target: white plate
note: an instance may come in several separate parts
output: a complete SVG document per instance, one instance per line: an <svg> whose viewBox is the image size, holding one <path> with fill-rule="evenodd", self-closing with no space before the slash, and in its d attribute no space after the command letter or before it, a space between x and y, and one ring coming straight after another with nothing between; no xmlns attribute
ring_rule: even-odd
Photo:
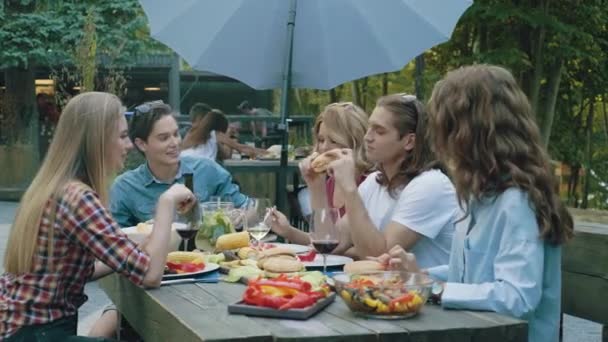
<svg viewBox="0 0 608 342"><path fill-rule="evenodd" d="M312 248L309 246L295 244L279 243L272 242L272 244L276 246L277 247L282 247L291 249L295 254L305 253L309 252Z"/></svg>
<svg viewBox="0 0 608 342"><path fill-rule="evenodd" d="M163 280L176 279L187 277L196 277L196 276L211 272L216 270L219 269L219 265L214 263L205 263L205 267L203 270L195 272L184 273L176 274L171 274L163 275Z"/></svg>
<svg viewBox="0 0 608 342"><path fill-rule="evenodd" d="M327 267L340 266L348 263L353 262L353 259L345 256L335 255L327 255L327 259L326 263ZM323 267L323 258L321 254L318 253L313 261L302 262L307 269L312 268Z"/></svg>
<svg viewBox="0 0 608 342"><path fill-rule="evenodd" d="M124 233L133 241L138 244L141 244L150 233L152 226L150 222L150 232L140 232L137 230L137 226L134 226L123 228L122 231ZM181 226L179 225L185 225L184 223L174 222L172 225L172 232L170 236L170 251L177 251L180 243L182 241L180 236L175 230Z"/></svg>
<svg viewBox="0 0 608 342"><path fill-rule="evenodd" d="M151 231L153 224L153 222L146 222L146 224L150 226L150 231L148 232L140 232L137 230L137 226L133 226L122 228L122 231L126 234L149 234ZM181 227L185 227L186 225L185 223L177 222L173 222L172 225L172 230L175 230Z"/></svg>
<svg viewBox="0 0 608 342"><path fill-rule="evenodd" d="M276 241L278 237L277 236L277 235L272 233L265 236L265 237L260 240L263 242L271 242Z"/></svg>

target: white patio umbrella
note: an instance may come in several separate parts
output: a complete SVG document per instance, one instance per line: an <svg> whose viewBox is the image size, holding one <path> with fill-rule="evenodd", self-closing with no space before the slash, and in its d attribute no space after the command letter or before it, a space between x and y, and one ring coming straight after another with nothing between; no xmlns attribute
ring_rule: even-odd
<svg viewBox="0 0 608 342"><path fill-rule="evenodd" d="M182 0L175 1L157 0L139 0L150 22L151 35L171 48L197 70L209 71L236 79L256 89L282 88L280 128L283 132L281 162L283 173L277 186L283 197L286 178L284 171L287 164L287 127L288 89L292 87L301 88L330 89L340 84L369 75L399 70L412 59L426 50L449 39L456 23L464 11L472 4L472 0Z"/></svg>

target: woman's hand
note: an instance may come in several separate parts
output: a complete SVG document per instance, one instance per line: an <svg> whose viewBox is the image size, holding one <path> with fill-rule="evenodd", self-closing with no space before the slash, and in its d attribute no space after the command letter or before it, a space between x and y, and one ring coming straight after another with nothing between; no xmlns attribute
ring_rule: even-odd
<svg viewBox="0 0 608 342"><path fill-rule="evenodd" d="M300 172L304 180L309 188L313 188L321 186L324 186L325 180L325 175L316 172L312 169L311 165L312 161L318 154L314 154L307 157L300 162L299 165Z"/></svg>
<svg viewBox="0 0 608 342"><path fill-rule="evenodd" d="M388 253L383 254L376 258L370 258L368 259L376 260L387 267L387 269L400 270L411 272L419 272L421 271L417 264L415 254L406 252L401 246L397 245L390 249Z"/></svg>
<svg viewBox="0 0 608 342"><path fill-rule="evenodd" d="M272 231L281 236L284 237L286 236L289 230L290 224L286 216L275 208L274 207L270 209L270 227Z"/></svg>
<svg viewBox="0 0 608 342"><path fill-rule="evenodd" d="M353 155L351 149L341 149L341 153L339 154L339 158L335 160L328 165L328 171L334 176L336 183L342 190L345 195L357 190L356 177L356 170Z"/></svg>
<svg viewBox="0 0 608 342"><path fill-rule="evenodd" d="M196 203L196 199L194 195L187 187L182 184L174 184L167 190L161 195L161 199L164 199L172 202L174 205L177 211L181 214L188 212Z"/></svg>
<svg viewBox="0 0 608 342"><path fill-rule="evenodd" d="M264 149L259 148L251 147L249 151L249 156L253 159L257 158L258 156L262 156L268 154L268 151Z"/></svg>

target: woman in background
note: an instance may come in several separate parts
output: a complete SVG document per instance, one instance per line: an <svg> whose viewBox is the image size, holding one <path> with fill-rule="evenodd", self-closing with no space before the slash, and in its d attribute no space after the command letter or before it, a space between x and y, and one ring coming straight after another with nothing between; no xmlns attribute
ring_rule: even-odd
<svg viewBox="0 0 608 342"><path fill-rule="evenodd" d="M203 117L193 122L192 127L183 140L181 148L181 156L191 156L216 160L230 159L232 153L232 149L236 150L243 154L253 157L266 153L265 150L259 149L239 143L230 137L227 133L229 127L229 123L225 115L219 110L213 109Z"/></svg>

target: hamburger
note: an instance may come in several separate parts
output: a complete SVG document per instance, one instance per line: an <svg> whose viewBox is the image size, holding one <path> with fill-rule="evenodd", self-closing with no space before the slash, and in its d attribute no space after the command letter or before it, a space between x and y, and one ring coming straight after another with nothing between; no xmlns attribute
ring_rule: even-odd
<svg viewBox="0 0 608 342"><path fill-rule="evenodd" d="M386 266L376 261L370 260L359 260L361 261L356 261L346 264L343 269L345 273L352 274L362 273L366 272L381 271L386 270Z"/></svg>
<svg viewBox="0 0 608 342"><path fill-rule="evenodd" d="M322 173L326 172L329 164L334 161L337 160L342 153L341 149L332 149L316 156L313 153L313 159L311 162L311 167L313 171L318 173Z"/></svg>
<svg viewBox="0 0 608 342"><path fill-rule="evenodd" d="M257 264L259 268L264 270L270 275L274 274L298 272L304 269L304 265L298 260L294 252L290 249L282 247L275 247L261 252Z"/></svg>

